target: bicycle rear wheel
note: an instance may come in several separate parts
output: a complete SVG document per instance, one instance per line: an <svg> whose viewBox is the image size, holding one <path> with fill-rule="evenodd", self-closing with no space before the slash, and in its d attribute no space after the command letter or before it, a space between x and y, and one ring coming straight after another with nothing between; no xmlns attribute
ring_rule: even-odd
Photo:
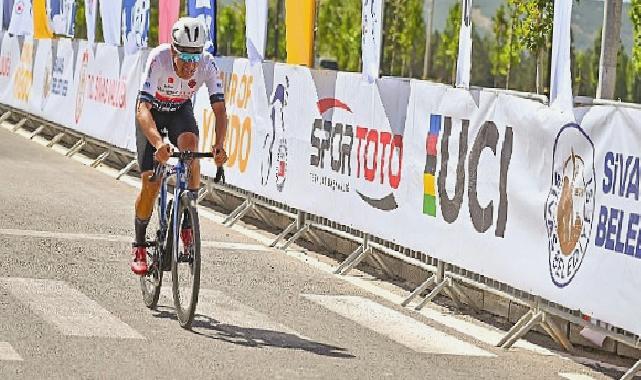
<svg viewBox="0 0 641 380"><path fill-rule="evenodd" d="M161 216L158 209L158 204L155 204L154 214L148 226L147 231L155 234L155 239L152 246L148 247L147 252L148 271L146 275L140 277L140 282L144 303L150 309L155 309L158 303L162 281L163 273L160 262L164 249L165 234L160 229L160 221Z"/></svg>
<svg viewBox="0 0 641 380"><path fill-rule="evenodd" d="M173 242L172 246L174 250L174 258L179 258L176 260L172 260L172 289L175 308L180 326L186 329L190 329L193 321L198 300L200 284L201 256L200 258L200 239L199 220L195 202L187 193L183 193L180 198L177 215L175 217L179 218L177 225L180 231L177 241ZM191 241L186 241L183 230L188 229L182 227L190 227L191 231ZM185 218L189 219L185 223Z"/></svg>

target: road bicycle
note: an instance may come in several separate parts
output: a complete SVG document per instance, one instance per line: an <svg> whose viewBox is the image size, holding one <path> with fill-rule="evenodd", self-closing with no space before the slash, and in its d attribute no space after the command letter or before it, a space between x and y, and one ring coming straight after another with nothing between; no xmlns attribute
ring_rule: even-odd
<svg viewBox="0 0 641 380"><path fill-rule="evenodd" d="M149 180L154 181L161 178L161 185L155 209L157 226L148 230L155 231L155 239L146 241L148 260L148 273L140 278L141 288L145 305L151 309L155 309L159 299L163 276L163 272L171 270L173 298L179 324L186 329L190 329L194 318L200 286L201 260L201 246L196 194L186 190L189 176L189 163L195 159L214 157L211 152L173 152L172 157L177 159L177 164L155 164L154 173ZM219 166L214 182L224 182L224 169ZM173 175L176 179L173 191L173 198L169 199L169 180ZM185 230L191 230L191 234L186 233Z"/></svg>

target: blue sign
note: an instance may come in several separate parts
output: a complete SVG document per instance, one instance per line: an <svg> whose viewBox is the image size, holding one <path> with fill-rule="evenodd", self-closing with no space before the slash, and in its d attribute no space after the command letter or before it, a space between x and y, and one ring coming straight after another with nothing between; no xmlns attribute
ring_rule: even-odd
<svg viewBox="0 0 641 380"><path fill-rule="evenodd" d="M140 49L147 47L148 43L150 4L150 0L124 0L122 11L122 39L125 47L125 51L130 54L134 53Z"/></svg>
<svg viewBox="0 0 641 380"><path fill-rule="evenodd" d="M187 0L187 14L191 17L201 18L208 30L209 39L205 46L205 49L215 56L217 50L216 37L216 0Z"/></svg>

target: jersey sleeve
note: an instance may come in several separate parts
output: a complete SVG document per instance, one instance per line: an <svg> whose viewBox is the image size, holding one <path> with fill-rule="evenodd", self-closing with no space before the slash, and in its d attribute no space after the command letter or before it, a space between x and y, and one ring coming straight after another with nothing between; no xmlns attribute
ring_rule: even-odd
<svg viewBox="0 0 641 380"><path fill-rule="evenodd" d="M223 83L220 76L220 73L213 59L210 55L207 63L206 61L204 84L205 83L208 89L211 104L219 102L224 102L224 88Z"/></svg>
<svg viewBox="0 0 641 380"><path fill-rule="evenodd" d="M161 73L161 69L158 55L152 50L148 58L139 89L139 100L146 102L153 103L154 97L157 87L159 79Z"/></svg>

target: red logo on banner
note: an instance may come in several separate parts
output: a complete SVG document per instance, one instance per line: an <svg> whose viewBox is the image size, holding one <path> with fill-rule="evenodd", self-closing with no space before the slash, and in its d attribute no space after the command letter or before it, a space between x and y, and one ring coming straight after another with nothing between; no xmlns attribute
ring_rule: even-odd
<svg viewBox="0 0 641 380"><path fill-rule="evenodd" d="M24 5L23 1L18 1L16 4L15 9L17 14L22 14L24 10Z"/></svg>

